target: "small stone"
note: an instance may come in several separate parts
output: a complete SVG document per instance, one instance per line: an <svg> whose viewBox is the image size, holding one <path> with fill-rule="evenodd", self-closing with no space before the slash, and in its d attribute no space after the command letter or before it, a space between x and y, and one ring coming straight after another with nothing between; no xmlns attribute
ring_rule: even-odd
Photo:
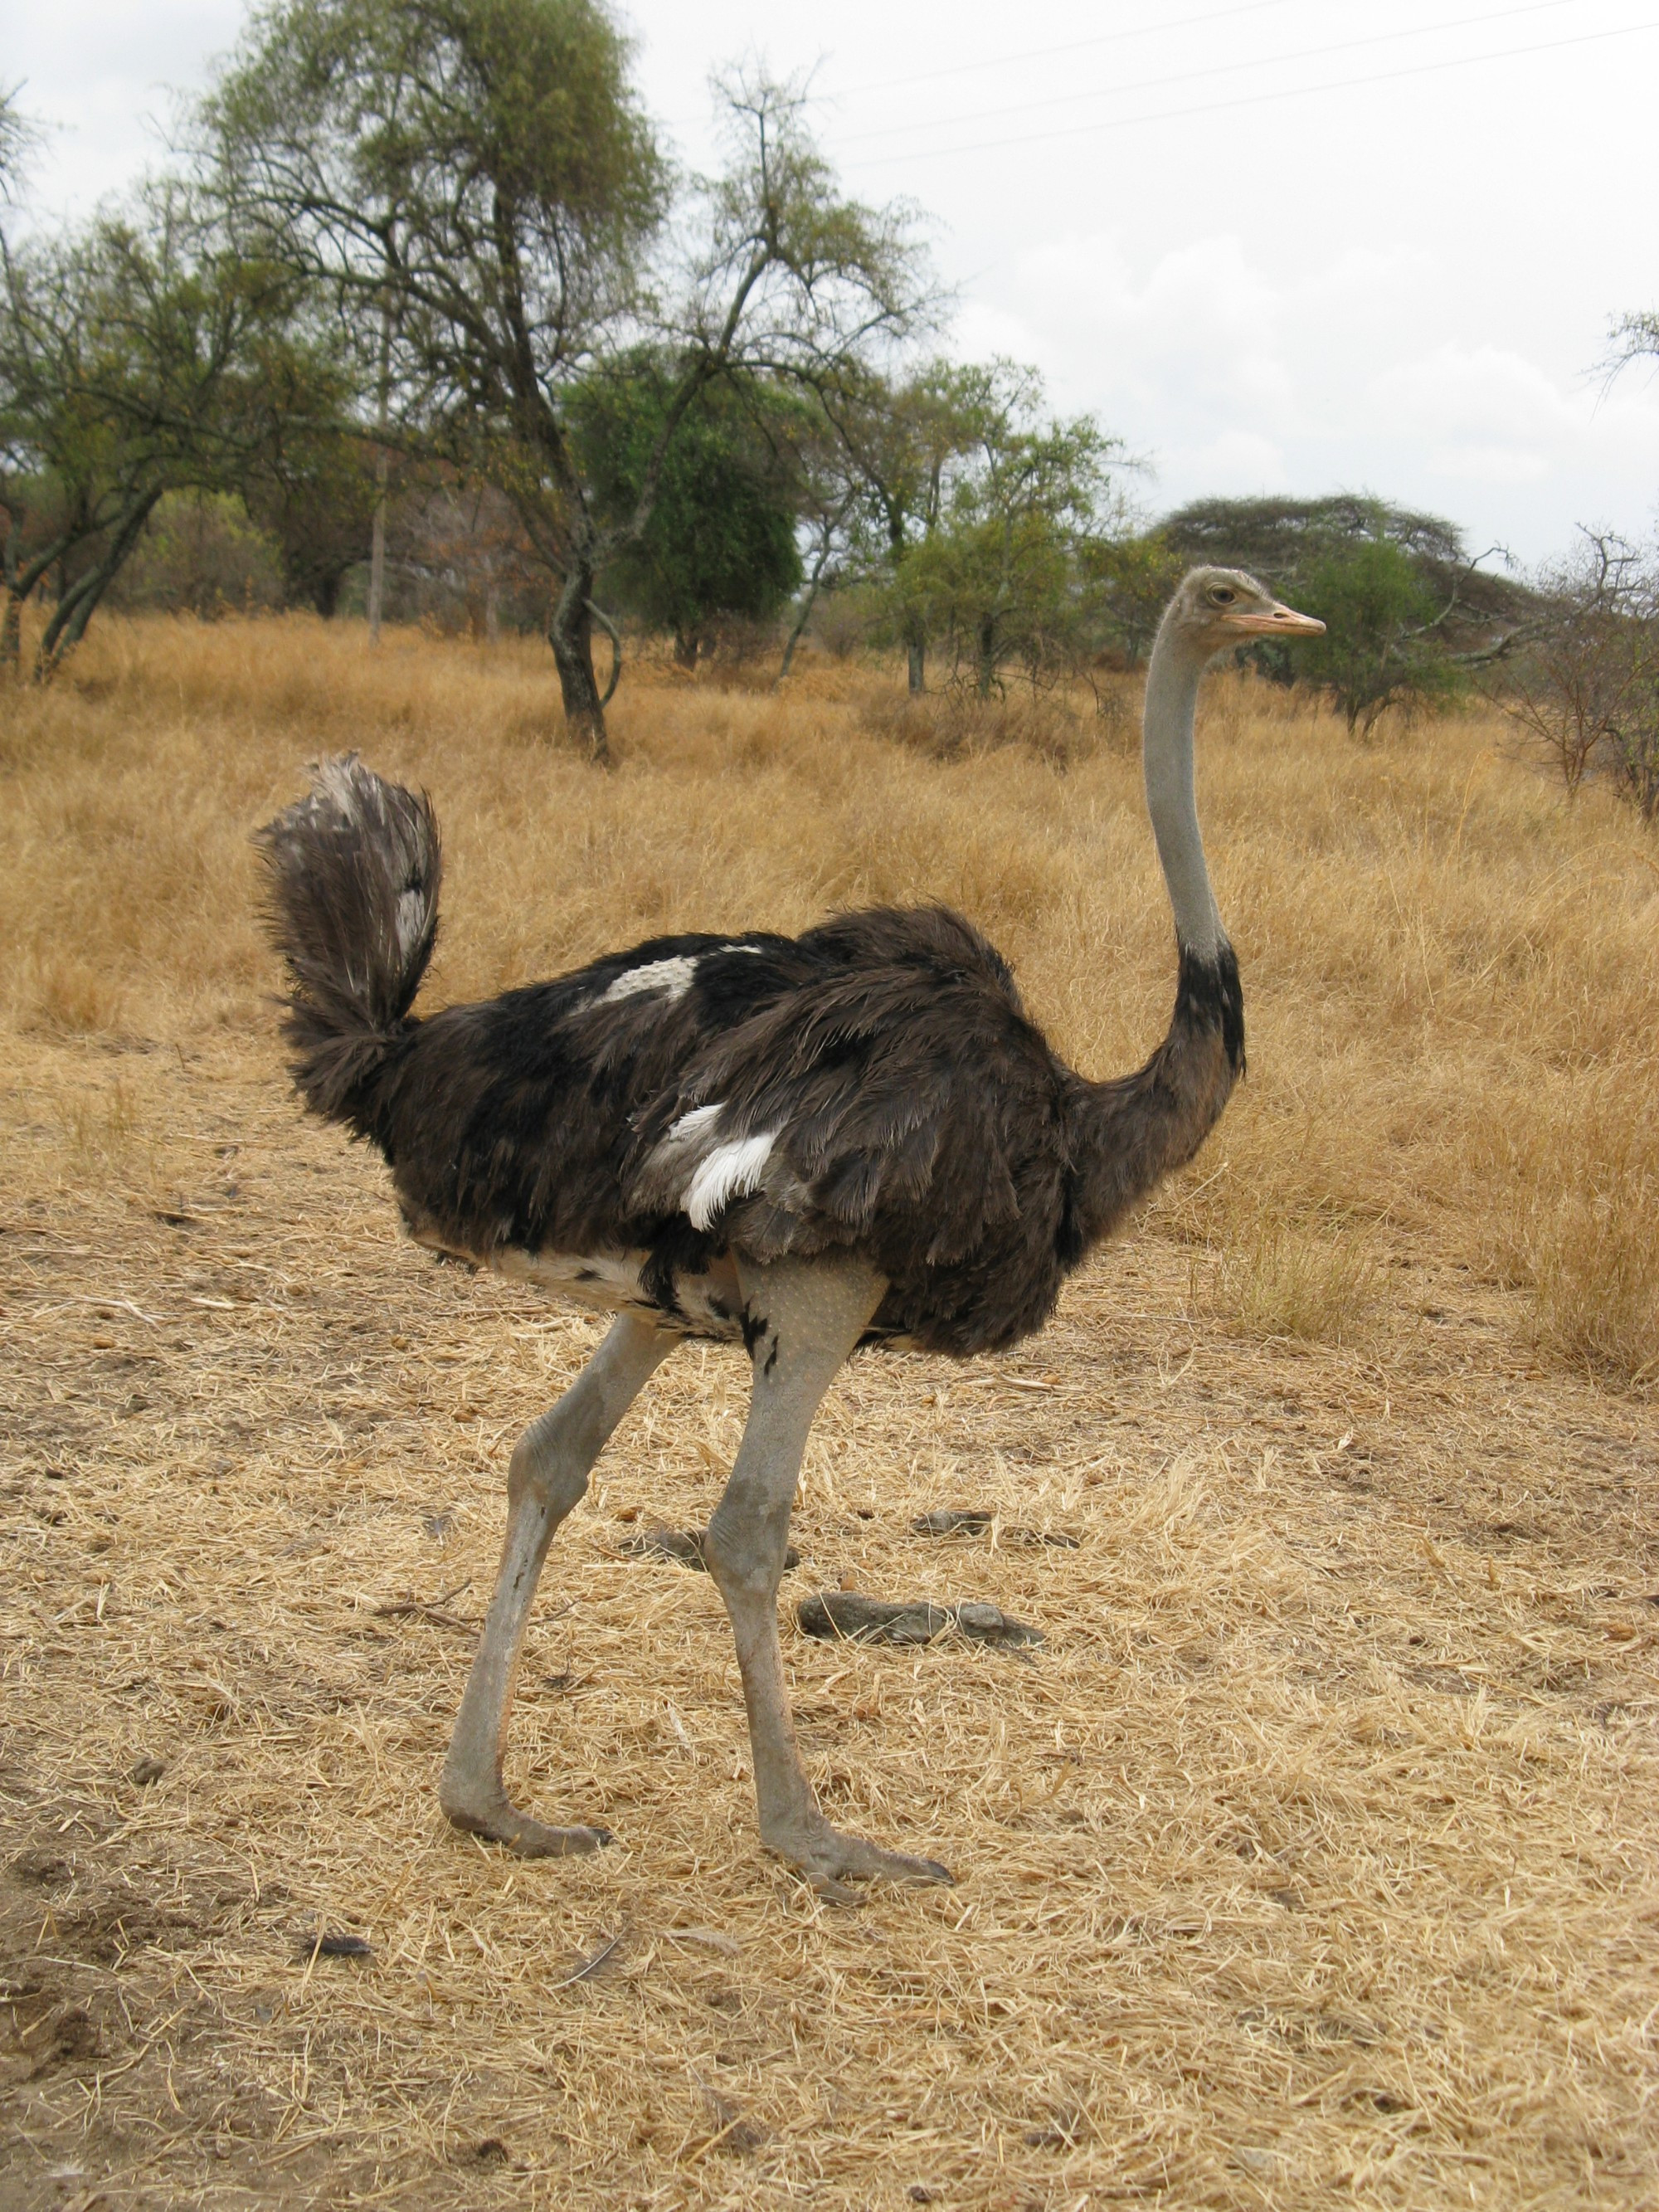
<svg viewBox="0 0 1659 2212"><path fill-rule="evenodd" d="M1042 1632L1006 1615L993 1605L970 1601L950 1607L923 1601L898 1604L848 1591L823 1591L801 1602L796 1615L802 1632L811 1636L903 1646L931 1643L954 1626L970 1640L1010 1647L1042 1644Z"/></svg>

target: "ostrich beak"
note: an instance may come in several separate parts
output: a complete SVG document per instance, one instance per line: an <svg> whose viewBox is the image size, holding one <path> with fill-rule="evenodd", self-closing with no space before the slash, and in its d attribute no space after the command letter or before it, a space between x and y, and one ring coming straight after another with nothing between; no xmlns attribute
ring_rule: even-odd
<svg viewBox="0 0 1659 2212"><path fill-rule="evenodd" d="M1288 639L1322 635L1327 626L1319 619L1296 611L1277 602L1267 615L1242 611L1223 615L1220 625L1237 634L1249 636L1276 636Z"/></svg>

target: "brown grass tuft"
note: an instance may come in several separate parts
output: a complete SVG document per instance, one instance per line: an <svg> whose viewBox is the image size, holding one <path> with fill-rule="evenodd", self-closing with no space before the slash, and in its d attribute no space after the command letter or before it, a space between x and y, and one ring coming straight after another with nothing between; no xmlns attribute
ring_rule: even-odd
<svg viewBox="0 0 1659 2212"><path fill-rule="evenodd" d="M867 698L860 716L861 726L877 736L908 746L934 760L945 761L1019 748L1061 769L1089 757L1103 743L1123 735L1123 717L1097 714L1069 696L1016 690L984 700L967 690L955 688L917 696L881 690Z"/></svg>
<svg viewBox="0 0 1659 2212"><path fill-rule="evenodd" d="M1249 1242L1232 1245L1214 1268L1207 1300L1210 1309L1249 1333L1264 1340L1287 1339L1332 1345L1352 1343L1376 1314L1384 1285L1365 1235L1340 1225L1323 1231L1263 1225Z"/></svg>

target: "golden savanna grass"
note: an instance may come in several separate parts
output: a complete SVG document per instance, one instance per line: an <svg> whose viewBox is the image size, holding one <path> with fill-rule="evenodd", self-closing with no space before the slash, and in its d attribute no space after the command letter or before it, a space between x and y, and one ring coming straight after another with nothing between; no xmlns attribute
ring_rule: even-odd
<svg viewBox="0 0 1659 2212"><path fill-rule="evenodd" d="M820 2206L1639 2206L1654 2191L1656 1384L1659 1384L1659 859L1650 835L1594 792L1569 806L1489 720L1431 722L1361 749L1301 695L1218 679L1200 724L1200 790L1219 896L1245 969L1251 1075L1196 1165L1074 1284L1049 1334L1006 1360L859 1362L831 1393L804 1473L792 1598L846 1580L882 1595L988 1596L1046 1632L1039 1657L787 1646L808 1760L839 1814L955 1863L959 1889L826 1906L757 1850L729 1637L707 1578L624 1554L640 1527L706 1521L742 1420L741 1360L690 1349L653 1382L553 1553L525 1674L511 1767L538 1806L605 1820L618 1844L585 1863L521 1866L443 1828L432 1785L490 1577L511 1437L575 1371L595 1327L401 1246L377 1165L296 1115L283 1089L247 831L297 790L304 759L348 745L434 794L447 842L445 932L428 1002L483 994L664 929L802 926L835 906L941 897L988 930L1059 1047L1091 1073L1137 1063L1167 1020L1174 963L1124 710L1097 723L906 708L884 672L812 665L782 698L639 672L617 696L611 775L564 750L545 653L283 621L106 623L53 691L0 702L5 1584L0 2188L9 2203ZM936 1505L993 1507L989 1536L940 1545L909 1525ZM368 1959L309 1958L304 1935L360 1930Z"/></svg>

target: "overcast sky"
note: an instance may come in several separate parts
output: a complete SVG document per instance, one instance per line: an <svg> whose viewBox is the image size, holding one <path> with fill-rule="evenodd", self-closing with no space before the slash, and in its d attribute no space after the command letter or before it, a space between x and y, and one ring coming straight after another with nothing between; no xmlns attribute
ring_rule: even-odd
<svg viewBox="0 0 1659 2212"><path fill-rule="evenodd" d="M937 263L958 295L953 349L1037 363L1058 407L1091 410L1151 465L1142 501L1163 507L1202 494L1364 489L1455 517L1476 549L1498 540L1529 562L1563 549L1580 521L1647 534L1659 513L1659 383L1629 374L1608 393L1595 373L1613 313L1659 303L1659 232L1655 229L1659 0L1030 0L1018 10L972 0L841 0L833 11L790 0L632 0L644 99L689 161L708 157L710 68L749 54L813 73L821 140L861 197L907 196L927 213ZM157 156L171 94L198 86L242 21L241 0L57 0L48 8L9 7L0 38L0 84L27 80L22 105L53 128L34 173L35 200L54 210L84 207Z"/></svg>

